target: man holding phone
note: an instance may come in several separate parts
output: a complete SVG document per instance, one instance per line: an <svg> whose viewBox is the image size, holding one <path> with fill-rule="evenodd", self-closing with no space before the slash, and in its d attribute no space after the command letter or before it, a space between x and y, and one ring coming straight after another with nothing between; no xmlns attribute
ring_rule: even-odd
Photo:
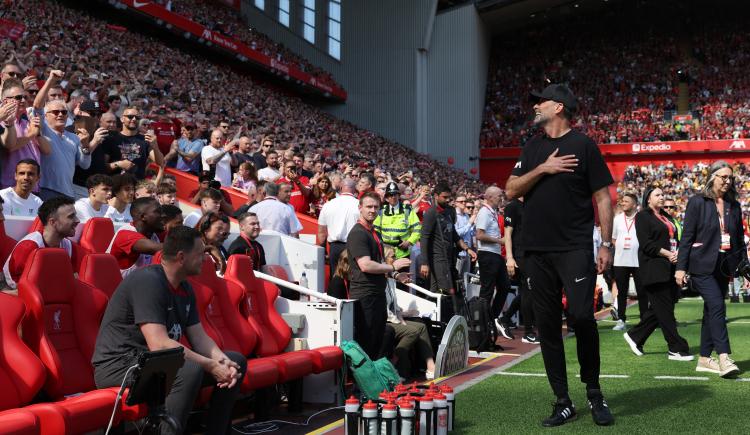
<svg viewBox="0 0 750 435"><path fill-rule="evenodd" d="M138 124L142 117L139 109L135 107L128 107L123 111L121 132L110 132L104 144L105 148L105 161L111 174L130 173L140 180L145 178L145 172L149 159L161 167L164 163L164 157L158 146L156 137L152 130L143 135L138 132Z"/></svg>
<svg viewBox="0 0 750 435"><path fill-rule="evenodd" d="M295 212L304 213L309 209L310 199L312 191L309 187L309 178L299 175L301 168L292 160L284 162L284 172L282 177L276 180L276 184L290 184L292 189L290 196L289 203L294 208Z"/></svg>

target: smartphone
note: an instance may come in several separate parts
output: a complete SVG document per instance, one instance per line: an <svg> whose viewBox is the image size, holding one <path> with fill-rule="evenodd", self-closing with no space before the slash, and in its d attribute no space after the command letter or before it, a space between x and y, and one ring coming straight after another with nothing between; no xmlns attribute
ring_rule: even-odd
<svg viewBox="0 0 750 435"><path fill-rule="evenodd" d="M96 130L96 122L95 118L86 116L77 116L74 120L74 126L76 130L81 129L85 129L88 133L91 138L93 135Z"/></svg>

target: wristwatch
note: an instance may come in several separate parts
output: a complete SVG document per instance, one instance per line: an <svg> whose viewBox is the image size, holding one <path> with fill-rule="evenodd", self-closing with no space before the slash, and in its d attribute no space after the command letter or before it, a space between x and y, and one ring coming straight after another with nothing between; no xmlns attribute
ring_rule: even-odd
<svg viewBox="0 0 750 435"><path fill-rule="evenodd" d="M612 249L613 247L613 246L612 242L606 241L605 241L601 243L601 246L604 247Z"/></svg>

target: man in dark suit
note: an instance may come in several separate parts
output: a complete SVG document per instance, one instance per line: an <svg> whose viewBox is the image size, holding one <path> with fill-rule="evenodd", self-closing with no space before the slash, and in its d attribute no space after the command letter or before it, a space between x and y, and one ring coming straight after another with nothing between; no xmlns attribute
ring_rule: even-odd
<svg viewBox="0 0 750 435"><path fill-rule="evenodd" d="M239 254L251 257L253 270L260 270L266 263L264 250L262 245L256 240L260 232L260 226L258 218L256 214L252 212L247 212L239 216L238 220L240 227L240 234L231 244L228 251L228 256Z"/></svg>

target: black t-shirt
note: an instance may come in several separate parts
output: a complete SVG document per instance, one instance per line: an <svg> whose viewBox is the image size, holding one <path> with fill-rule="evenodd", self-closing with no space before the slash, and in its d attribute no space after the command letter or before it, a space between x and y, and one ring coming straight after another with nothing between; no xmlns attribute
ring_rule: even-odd
<svg viewBox="0 0 750 435"><path fill-rule="evenodd" d="M558 156L575 155L578 160L578 165L573 172L569 172L543 176L524 196L525 204L521 243L526 251L568 251L576 249L593 249L592 243L594 220L592 193L613 183L613 179L597 145L589 137L578 131L572 130L563 136L555 139L542 135L535 136L524 146L520 158L512 172L513 176L521 176L545 162L555 149L559 149Z"/></svg>
<svg viewBox="0 0 750 435"><path fill-rule="evenodd" d="M506 206L504 210L504 220L505 228L513 227L511 241L512 239L513 257L520 258L523 254L523 250L521 242L521 233L523 226L522 224L523 220L523 210L524 204L517 199L512 199Z"/></svg>
<svg viewBox="0 0 750 435"><path fill-rule="evenodd" d="M106 151L110 156L109 162L126 159L132 162L136 165L128 171L138 179L144 179L150 148L150 144L146 141L144 136L139 134L132 136L125 136L118 132L113 132L102 145L106 145Z"/></svg>
<svg viewBox="0 0 750 435"><path fill-rule="evenodd" d="M256 152L253 156L255 163L256 170L259 170L266 167L267 165L266 158L260 152Z"/></svg>
<svg viewBox="0 0 750 435"><path fill-rule="evenodd" d="M254 157L251 155L239 152L238 152L234 154L236 160L237 166L238 168L242 163L249 162L255 167L256 163Z"/></svg>
<svg viewBox="0 0 750 435"><path fill-rule="evenodd" d="M347 238L347 249L349 253L350 273L350 294L351 298L356 299L368 296L385 296L384 292L387 284L387 279L385 274L374 274L362 272L356 260L362 257L369 256L372 261L379 262L383 262L382 241L379 245L375 238L376 236L359 223L356 223L350 231Z"/></svg>
<svg viewBox="0 0 750 435"><path fill-rule="evenodd" d="M237 255L246 255L250 257L253 264L253 269L259 271L262 266L266 265L265 254L263 247L260 243L255 240L251 240L249 241L240 235L231 243L228 252L228 256Z"/></svg>
<svg viewBox="0 0 750 435"><path fill-rule="evenodd" d="M189 283L183 281L178 289L171 289L162 265L150 265L130 273L117 288L109 301L98 333L92 362L94 366L109 366L113 364L128 366L133 365L139 354L149 350L139 325L147 323L165 324L169 337L177 342L189 327L198 324L199 320L195 296L192 288Z"/></svg>

